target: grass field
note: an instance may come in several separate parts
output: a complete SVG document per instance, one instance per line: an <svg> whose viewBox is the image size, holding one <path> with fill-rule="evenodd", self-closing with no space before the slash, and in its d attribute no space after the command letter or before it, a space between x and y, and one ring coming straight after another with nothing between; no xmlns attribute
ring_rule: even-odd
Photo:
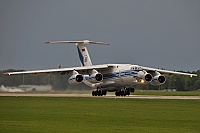
<svg viewBox="0 0 200 133"><path fill-rule="evenodd" d="M143 90L138 90L134 93L132 94L135 95L154 95L169 96L200 96L200 91L177 91L173 92L161 91L152 91L148 90L142 91Z"/></svg>
<svg viewBox="0 0 200 133"><path fill-rule="evenodd" d="M200 133L200 100L159 100L137 99L120 99L98 98L76 98L64 97L60 98L40 97L0 97L0 133L23 132L55 132L59 133L64 132L113 132L131 132L139 133L137 132L145 133L143 132L154 133Z"/></svg>

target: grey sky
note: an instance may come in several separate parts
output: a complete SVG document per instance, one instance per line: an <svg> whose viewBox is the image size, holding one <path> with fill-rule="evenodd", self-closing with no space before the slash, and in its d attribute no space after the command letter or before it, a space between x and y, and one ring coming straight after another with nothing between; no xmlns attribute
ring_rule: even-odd
<svg viewBox="0 0 200 133"><path fill-rule="evenodd" d="M75 45L48 45L42 44L46 41L69 40L79 40L88 39L94 41L101 41L110 43L110 46L105 46L89 45L88 47L93 64L112 63L125 63L136 64L153 67L174 70L187 70L191 71L200 69L200 14L200 0L103 0L99 1L95 0L0 0L0 70L12 68L15 69L22 69L24 65L26 70L37 69L45 69L49 67L54 68L58 67L58 64L62 64L63 67L80 66L77 51Z"/></svg>

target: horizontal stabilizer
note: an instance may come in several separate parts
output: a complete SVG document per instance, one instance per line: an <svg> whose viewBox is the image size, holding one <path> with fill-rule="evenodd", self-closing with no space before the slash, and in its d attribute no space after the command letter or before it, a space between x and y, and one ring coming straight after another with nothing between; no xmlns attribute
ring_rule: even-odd
<svg viewBox="0 0 200 133"><path fill-rule="evenodd" d="M45 42L45 44L62 44L73 43L77 44L75 43L80 44L85 44L83 45L90 44L96 44L105 45L109 45L109 43L99 42L92 41L86 40L82 40L84 41L59 41L49 42Z"/></svg>

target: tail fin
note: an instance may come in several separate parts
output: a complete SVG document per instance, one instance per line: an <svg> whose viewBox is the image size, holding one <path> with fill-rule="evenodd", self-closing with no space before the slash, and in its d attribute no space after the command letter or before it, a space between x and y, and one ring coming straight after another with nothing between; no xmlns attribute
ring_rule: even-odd
<svg viewBox="0 0 200 133"><path fill-rule="evenodd" d="M89 44L96 44L105 45L109 45L108 43L98 42L91 41L87 40L82 40L84 41L62 41L50 42L46 42L46 44L67 44L67 43L71 44L71 43L76 45L77 47L78 52L80 61L82 66L91 66L92 64L88 51L86 45Z"/></svg>

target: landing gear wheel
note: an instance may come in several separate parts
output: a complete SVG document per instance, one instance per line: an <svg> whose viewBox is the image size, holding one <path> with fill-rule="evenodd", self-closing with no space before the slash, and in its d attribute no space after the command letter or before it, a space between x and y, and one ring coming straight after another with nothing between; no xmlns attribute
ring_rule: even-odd
<svg viewBox="0 0 200 133"><path fill-rule="evenodd" d="M119 91L116 91L115 94L117 96L119 96Z"/></svg>
<svg viewBox="0 0 200 133"><path fill-rule="evenodd" d="M135 89L133 88L129 88L131 93L134 93L135 91Z"/></svg>
<svg viewBox="0 0 200 133"><path fill-rule="evenodd" d="M119 90L121 91L116 91L115 94L117 96L126 96L127 94L125 90Z"/></svg>
<svg viewBox="0 0 200 133"><path fill-rule="evenodd" d="M97 96L97 91L92 91L92 96Z"/></svg>
<svg viewBox="0 0 200 133"><path fill-rule="evenodd" d="M102 93L100 89L98 92L97 90L97 95L100 96L102 96Z"/></svg>
<svg viewBox="0 0 200 133"><path fill-rule="evenodd" d="M92 92L92 96L95 96L95 92L93 90Z"/></svg>
<svg viewBox="0 0 200 133"><path fill-rule="evenodd" d="M130 95L130 91L129 90L125 90L125 95L129 95L128 96Z"/></svg>

